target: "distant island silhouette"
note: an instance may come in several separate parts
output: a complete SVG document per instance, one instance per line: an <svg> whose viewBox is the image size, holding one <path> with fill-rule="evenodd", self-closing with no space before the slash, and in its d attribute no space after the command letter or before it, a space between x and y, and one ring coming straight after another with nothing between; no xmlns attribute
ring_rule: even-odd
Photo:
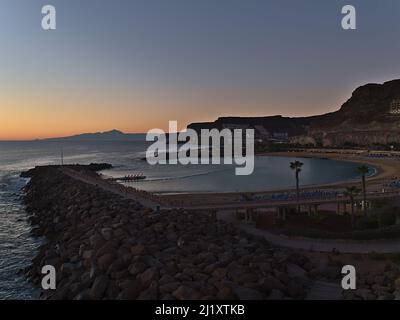
<svg viewBox="0 0 400 320"><path fill-rule="evenodd" d="M113 130L101 132L91 133L86 133L69 136L63 137L59 137L43 139L38 139L38 141L132 141L143 140L147 134L141 133L125 133L119 130L113 129Z"/></svg>
<svg viewBox="0 0 400 320"><path fill-rule="evenodd" d="M191 123L186 127L199 133L203 129L254 129L256 138L265 141L283 141L292 145L331 147L385 145L391 144L400 146L400 79L395 79L382 84L370 83L357 88L352 95L337 111L319 115L303 117L264 116L258 117L237 117L233 116L221 117L213 122L197 122ZM93 133L86 133L65 137L41 139L47 141L130 141L145 140L146 133L127 133L114 129L109 131Z"/></svg>

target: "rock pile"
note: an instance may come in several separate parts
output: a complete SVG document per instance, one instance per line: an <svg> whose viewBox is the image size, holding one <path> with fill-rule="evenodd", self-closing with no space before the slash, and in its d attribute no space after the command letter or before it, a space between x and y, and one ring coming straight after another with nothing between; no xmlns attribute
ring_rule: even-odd
<svg viewBox="0 0 400 320"><path fill-rule="evenodd" d="M345 291L344 294L344 299L351 300L400 300L400 273L399 266L392 264L388 263L385 267L384 273L368 272L360 276L357 282L357 290Z"/></svg>
<svg viewBox="0 0 400 320"><path fill-rule="evenodd" d="M212 215L171 210L156 212L151 209L142 207L139 203L69 177L56 167L39 167L29 172L31 179L25 190L25 201L35 235L45 237L46 241L41 247L31 266L25 269L26 276L36 285L40 286L42 278L41 270L44 265L53 265L57 272L57 290L42 291L41 298L46 299L299 299L306 298L313 279L318 278L318 267L304 253L273 247L263 240L245 234L230 224L216 220ZM328 277L340 282L340 267Z"/></svg>

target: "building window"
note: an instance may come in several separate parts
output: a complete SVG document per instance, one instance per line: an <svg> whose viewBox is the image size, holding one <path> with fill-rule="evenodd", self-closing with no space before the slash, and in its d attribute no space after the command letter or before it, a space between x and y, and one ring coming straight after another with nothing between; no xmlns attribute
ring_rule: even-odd
<svg viewBox="0 0 400 320"><path fill-rule="evenodd" d="M397 99L393 100L390 106L390 114L400 115L400 99Z"/></svg>

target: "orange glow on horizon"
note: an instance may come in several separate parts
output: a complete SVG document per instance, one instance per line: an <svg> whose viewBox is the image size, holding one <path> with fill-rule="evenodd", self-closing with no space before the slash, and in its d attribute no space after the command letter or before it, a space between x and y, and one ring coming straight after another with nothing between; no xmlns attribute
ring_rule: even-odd
<svg viewBox="0 0 400 320"><path fill-rule="evenodd" d="M127 133L145 133L151 129L158 128L168 131L168 120L178 120L179 130L184 129L191 122L216 120L213 115L208 119L187 113L183 115L176 111L170 113L171 119L168 118L168 106L162 108L165 112L159 112L160 106L144 103L140 103L141 107L125 107L129 103L123 103L117 108L110 108L103 102L85 102L85 107L79 107L76 103L65 102L54 107L50 100L39 103L32 103L32 99L19 99L18 103L10 99L5 101L3 96L0 100L0 106L6 105L7 109L1 108L0 127L0 140L14 141L19 140L31 140L70 136L85 133L91 133L109 131L115 129Z"/></svg>
<svg viewBox="0 0 400 320"><path fill-rule="evenodd" d="M111 92L103 92L103 96L67 90L57 90L48 95L41 95L32 88L19 92L13 87L4 95L0 96L0 140L31 140L70 136L85 133L103 132L115 129L127 133L145 133L151 129L158 128L168 132L168 122L173 120L178 122L178 129L183 131L190 122L208 122L215 121L218 117L231 116L256 117L283 114L283 116L303 116L306 109L310 110L310 102L306 101L304 106L297 102L296 108L297 114L289 111L294 109L290 101L270 101L271 106L265 106L265 99L245 97L238 98L234 95L212 95L202 98L195 94L191 95L186 93L167 96L155 96L146 92L142 95L133 94L124 96ZM313 105L319 105L318 101L311 101ZM310 112L313 116L317 112ZM336 105L341 105L339 100Z"/></svg>

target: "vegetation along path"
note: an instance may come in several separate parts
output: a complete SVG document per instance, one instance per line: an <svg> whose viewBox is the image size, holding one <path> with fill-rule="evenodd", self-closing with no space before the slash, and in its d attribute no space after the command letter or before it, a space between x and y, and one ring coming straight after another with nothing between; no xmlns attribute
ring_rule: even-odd
<svg viewBox="0 0 400 320"><path fill-rule="evenodd" d="M342 253L370 253L374 252L381 253L395 253L400 252L400 240L395 239L393 240L368 240L364 241L348 240L315 239L296 237L290 237L283 235L277 235L265 230L258 229L252 225L240 223L238 227L250 234L262 237L271 243L278 246L299 249L323 252L327 252L338 251Z"/></svg>

